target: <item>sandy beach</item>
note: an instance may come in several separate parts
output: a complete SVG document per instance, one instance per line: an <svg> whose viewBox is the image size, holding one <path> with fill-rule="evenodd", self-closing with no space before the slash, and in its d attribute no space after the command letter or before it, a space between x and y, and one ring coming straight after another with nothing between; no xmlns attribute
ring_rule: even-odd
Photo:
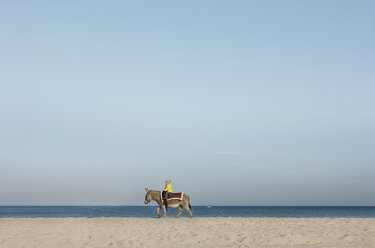
<svg viewBox="0 0 375 248"><path fill-rule="evenodd" d="M5 218L0 220L0 247L5 248L32 247L46 247L50 248L69 247L199 247L375 247L375 219L347 218L236 218L168 218L164 219L146 218L18 218Z"/></svg>

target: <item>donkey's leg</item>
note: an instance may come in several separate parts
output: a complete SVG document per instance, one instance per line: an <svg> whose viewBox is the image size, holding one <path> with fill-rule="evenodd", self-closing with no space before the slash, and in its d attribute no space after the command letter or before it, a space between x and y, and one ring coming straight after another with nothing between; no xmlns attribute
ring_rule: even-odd
<svg viewBox="0 0 375 248"><path fill-rule="evenodd" d="M191 209L188 205L188 208L186 208L189 213L190 217L192 218L192 216L193 218Z"/></svg>
<svg viewBox="0 0 375 248"><path fill-rule="evenodd" d="M183 203L183 207L187 210L191 218L192 216L193 218L192 213L189 202L190 201L188 197L185 199L184 199Z"/></svg>
<svg viewBox="0 0 375 248"><path fill-rule="evenodd" d="M156 210L157 214L159 217L160 219L161 216L159 212L160 208L159 206Z"/></svg>
<svg viewBox="0 0 375 248"><path fill-rule="evenodd" d="M179 212L176 217L177 218L180 216L183 210L183 208L180 204L179 208Z"/></svg>
<svg viewBox="0 0 375 248"><path fill-rule="evenodd" d="M166 216L166 209L165 205L162 206L163 213L164 219Z"/></svg>

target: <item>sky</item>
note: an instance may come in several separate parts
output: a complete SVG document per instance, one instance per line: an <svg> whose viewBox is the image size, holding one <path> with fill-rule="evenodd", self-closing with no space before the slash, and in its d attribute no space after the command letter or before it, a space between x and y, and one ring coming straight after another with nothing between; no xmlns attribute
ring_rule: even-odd
<svg viewBox="0 0 375 248"><path fill-rule="evenodd" d="M375 205L375 1L240 1L82 1L6 1L0 1L0 205L143 205L145 187L162 191L165 179L171 179L174 191L189 194L193 205Z"/></svg>

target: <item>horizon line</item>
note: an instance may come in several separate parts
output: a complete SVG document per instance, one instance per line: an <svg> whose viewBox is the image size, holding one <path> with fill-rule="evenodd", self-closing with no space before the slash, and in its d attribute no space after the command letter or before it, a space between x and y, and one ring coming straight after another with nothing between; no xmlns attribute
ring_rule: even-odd
<svg viewBox="0 0 375 248"><path fill-rule="evenodd" d="M375 207L375 205L193 205L196 207L208 207L206 206L215 207ZM0 203L0 207L154 207L154 205L58 205L54 204L48 205L1 205Z"/></svg>

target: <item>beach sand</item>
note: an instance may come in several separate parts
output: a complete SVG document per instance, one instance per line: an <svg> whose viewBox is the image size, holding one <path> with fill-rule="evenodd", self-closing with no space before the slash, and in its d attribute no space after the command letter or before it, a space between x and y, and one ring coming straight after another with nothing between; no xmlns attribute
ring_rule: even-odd
<svg viewBox="0 0 375 248"><path fill-rule="evenodd" d="M375 247L375 219L347 218L234 218L168 218L164 219L148 218L18 218L5 218L0 220L0 248L36 247L40 248L45 247L51 248L68 247L151 247L156 248L161 247L166 248L175 247L251 247Z"/></svg>

